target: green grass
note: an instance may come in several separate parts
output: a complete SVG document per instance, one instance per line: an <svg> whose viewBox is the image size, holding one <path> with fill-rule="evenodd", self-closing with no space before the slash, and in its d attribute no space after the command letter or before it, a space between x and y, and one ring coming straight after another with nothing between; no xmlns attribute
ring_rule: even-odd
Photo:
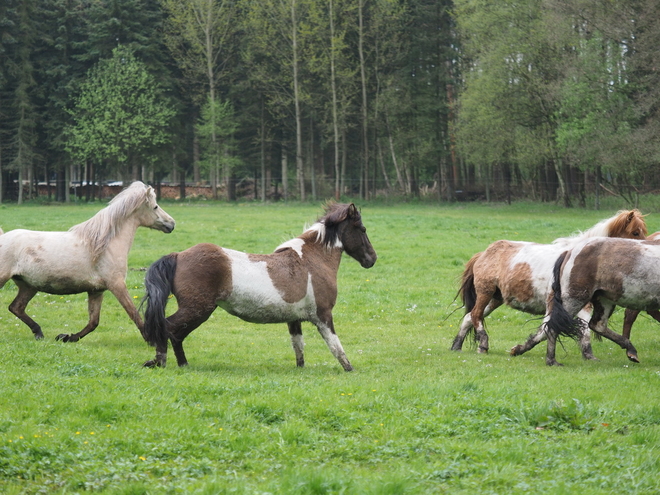
<svg viewBox="0 0 660 495"><path fill-rule="evenodd" d="M339 297L334 313L336 330L356 371L346 374L311 325L302 325L306 338L306 368L297 370L285 325L252 325L219 311L184 342L190 366L179 370L172 354L166 369L143 369L140 364L154 356L113 296L107 293L98 330L75 344L55 342L56 334L81 330L87 320L85 294L61 297L39 293L27 310L42 325L46 339L37 343L27 328L3 308L0 315L0 493L23 493L374 494L658 493L660 484L660 331L649 318L640 316L632 335L642 363L634 366L610 341L593 342L598 362L583 362L576 345L568 340L557 352L564 368L549 368L544 365L545 344L518 358L509 357L507 350L533 331L539 321L504 307L487 319L491 348L489 355L480 355L467 343L462 354L448 351L463 313L454 297L465 260L495 240L504 238L546 242L590 227L616 211L565 210L551 205L457 205L452 206L364 204L363 219L380 260L368 271L346 256L339 271ZM298 233L320 213L319 205L187 204L163 203L163 207L178 221L172 235L139 229L131 254L127 284L136 301L143 295L143 269L160 256L206 241L242 251L266 253ZM0 224L5 231L17 228L61 230L92 216L100 206L1 206ZM0 303L5 309L16 292L11 282L0 291ZM622 311L616 312L611 327L621 329ZM650 232L659 229L652 214L647 218Z"/></svg>

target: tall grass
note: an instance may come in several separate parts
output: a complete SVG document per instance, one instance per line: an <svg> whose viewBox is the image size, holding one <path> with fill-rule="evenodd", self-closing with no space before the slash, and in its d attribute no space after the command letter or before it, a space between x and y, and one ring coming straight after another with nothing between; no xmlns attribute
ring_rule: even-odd
<svg viewBox="0 0 660 495"><path fill-rule="evenodd" d="M492 344L489 355L479 355L468 344L460 354L448 351L463 313L454 297L465 260L499 238L546 242L587 228L616 211L566 210L548 205L362 205L363 219L380 260L368 271L346 256L339 271L339 297L334 313L336 330L356 371L346 374L311 325L302 325L306 336L306 368L297 370L285 325L251 325L219 311L185 341L190 366L186 368L145 369L140 364L154 356L112 295L106 295L99 328L76 344L55 342L56 334L80 330L87 321L85 295L59 296L39 294L27 310L42 326L47 339L35 342L29 329L5 310L0 311L0 493L239 493L305 494L496 493L657 493L660 489L660 331L648 317L640 317L632 335L643 363L634 366L610 341L593 342L598 362L583 362L576 345L568 340L557 354L564 368L546 368L544 344L523 356L512 359L507 351L534 330L539 320L503 307L486 320ZM206 241L243 251L265 253L298 234L321 213L319 205L186 204L162 204L178 223L172 235L139 229L130 257L127 283L136 303L143 294L143 269L160 256ZM0 225L5 231L16 228L60 230L91 217L100 206L1 207ZM16 292L11 281L0 292L0 303L6 308ZM612 328L620 330L622 313L613 316ZM647 217L650 232L657 229L653 215Z"/></svg>

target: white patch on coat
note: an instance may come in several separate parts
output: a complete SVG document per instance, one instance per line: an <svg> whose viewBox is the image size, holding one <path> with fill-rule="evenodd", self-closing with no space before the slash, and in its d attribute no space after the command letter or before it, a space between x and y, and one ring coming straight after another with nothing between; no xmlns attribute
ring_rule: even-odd
<svg viewBox="0 0 660 495"><path fill-rule="evenodd" d="M303 255L302 248L305 243L304 239L298 238L294 238L279 245L274 251L278 251L282 249L289 248L293 249L299 256L302 260Z"/></svg>
<svg viewBox="0 0 660 495"><path fill-rule="evenodd" d="M217 301L217 305L233 315L250 322L257 323L280 323L299 320L308 321L316 315L316 304L311 279L311 274L308 275L307 290L305 296L299 301L292 303L287 303L274 285L268 273L266 261L251 261L246 253L236 251L228 249L222 249L231 261L232 283L232 292L228 299Z"/></svg>

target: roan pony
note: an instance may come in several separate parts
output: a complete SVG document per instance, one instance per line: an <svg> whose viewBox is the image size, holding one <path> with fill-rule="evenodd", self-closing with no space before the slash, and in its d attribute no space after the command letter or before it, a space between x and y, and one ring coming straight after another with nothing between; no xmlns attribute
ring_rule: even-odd
<svg viewBox="0 0 660 495"><path fill-rule="evenodd" d="M36 339L44 339L40 325L27 315L25 311L27 304L39 291L54 294L73 294L88 292L89 321L83 330L75 334L59 334L56 339L66 342L75 342L94 330L98 325L104 292L109 289L141 331L142 321L138 311L126 287L127 259L137 228L143 226L169 233L176 227L173 218L158 206L154 190L141 182L135 182L110 201L107 206L90 219L63 232L48 232L17 229L0 235L0 288L11 278L18 287L18 294L9 307L10 311L26 324L32 331Z"/></svg>
<svg viewBox="0 0 660 495"><path fill-rule="evenodd" d="M246 321L256 323L287 323L298 367L304 366L302 321L310 321L315 325L331 351L346 371L353 369L334 330L332 312L337 296L337 274L341 258L344 251L367 269L376 263L377 255L368 238L359 212L353 204L328 203L325 208L325 215L300 236L282 244L271 254L248 254L207 243L196 245L184 251L167 255L153 263L148 270L145 279L145 323L143 336L148 343L156 347L156 358L143 364L148 367L166 365L168 338L172 345L179 366L188 365L182 344L187 335L208 319L217 306ZM165 308L171 292L177 298L178 310L165 319Z"/></svg>
<svg viewBox="0 0 660 495"><path fill-rule="evenodd" d="M545 331L548 340L546 358L546 365L559 365L555 358L556 339L561 335L577 338L584 332L584 322L576 317L579 311L589 302L593 305L593 313L588 325L590 329L611 340L626 350L627 357L634 362L639 362L636 350L629 339L610 330L607 326L609 317L616 305L636 311L654 312L660 309L660 241L637 241L625 239L603 239L589 240L574 246L572 250L561 255L556 261L553 273L552 293L548 300L548 308L541 329ZM521 354L534 347L538 342L533 334L518 350L517 354Z"/></svg>
<svg viewBox="0 0 660 495"><path fill-rule="evenodd" d="M615 216L600 222L588 230L578 235L557 239L550 244L502 240L494 242L483 252L475 254L466 264L459 293L462 299L466 313L450 350L460 351L466 336L471 330L475 329L475 338L478 342L478 352L487 353L489 347L488 336L485 330L484 318L504 303L515 309L535 315L544 315L546 310L546 301L554 262L560 254L585 239L595 237L620 237L636 239L644 239L647 233L646 225L642 214L637 210L619 211ZM584 358L593 358L588 351ZM585 312L584 318L590 318ZM584 337L590 339L588 333Z"/></svg>

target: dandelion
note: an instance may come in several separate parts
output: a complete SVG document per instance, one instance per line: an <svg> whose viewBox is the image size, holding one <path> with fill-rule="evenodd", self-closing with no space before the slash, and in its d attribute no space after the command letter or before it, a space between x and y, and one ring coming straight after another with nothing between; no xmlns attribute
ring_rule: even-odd
<svg viewBox="0 0 660 495"><path fill-rule="evenodd" d="M74 434L79 435L80 435L80 431L78 431Z"/></svg>
<svg viewBox="0 0 660 495"><path fill-rule="evenodd" d="M146 461L146 458L142 456L140 456L139 459L143 461Z"/></svg>

